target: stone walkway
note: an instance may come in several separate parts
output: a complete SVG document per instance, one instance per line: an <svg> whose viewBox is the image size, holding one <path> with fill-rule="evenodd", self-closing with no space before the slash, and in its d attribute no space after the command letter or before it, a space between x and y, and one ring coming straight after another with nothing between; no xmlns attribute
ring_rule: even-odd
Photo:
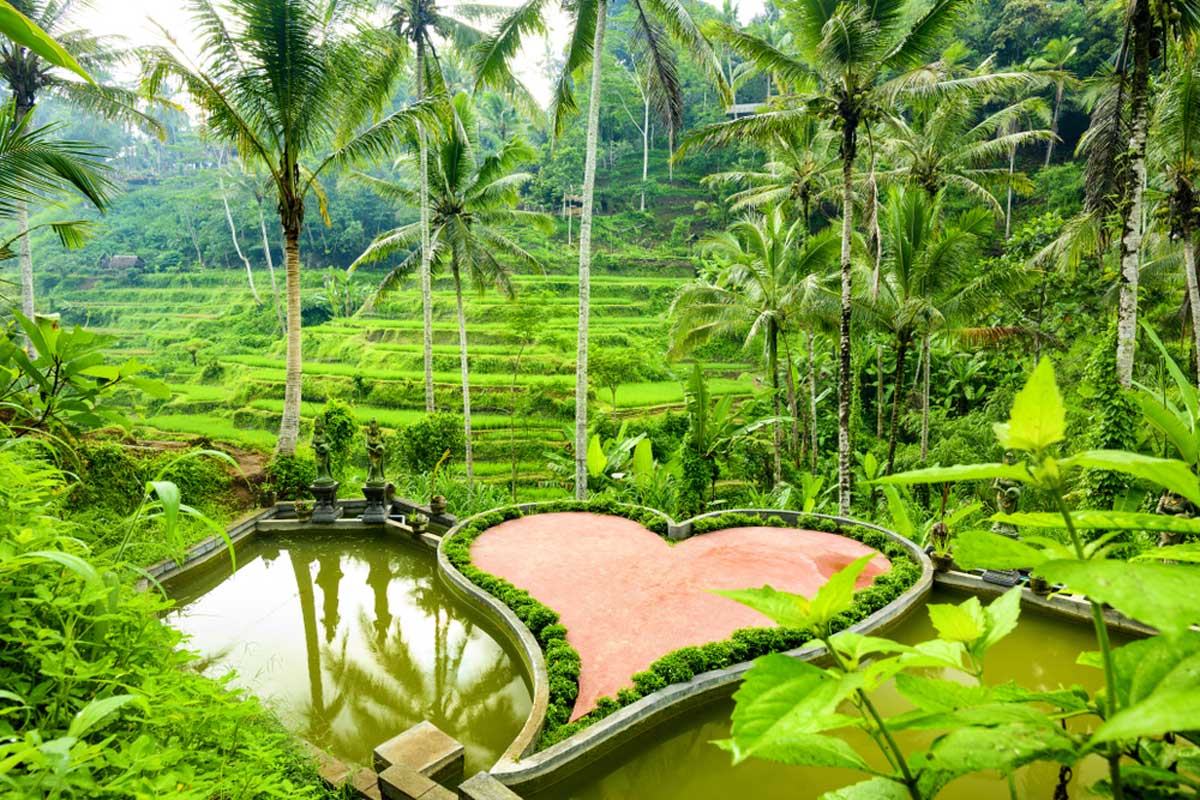
<svg viewBox="0 0 1200 800"><path fill-rule="evenodd" d="M540 514L502 523L479 536L472 545L472 560L481 570L505 578L560 614L571 644L581 655L580 691L571 719L593 710L596 700L631 684L629 678L672 649L726 639L735 629L771 625L766 617L734 601L712 594L710 590L756 587L768 584L778 589L811 596L829 576L871 549L860 543L832 534L783 528L757 527L727 529L693 537L673 546L638 523L621 518L582 512ZM887 559L879 554L859 578L860 588L891 567Z"/></svg>

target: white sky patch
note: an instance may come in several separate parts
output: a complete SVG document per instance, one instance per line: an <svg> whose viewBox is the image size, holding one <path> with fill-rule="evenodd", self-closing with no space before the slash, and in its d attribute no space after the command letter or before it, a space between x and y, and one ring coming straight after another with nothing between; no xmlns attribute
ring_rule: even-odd
<svg viewBox="0 0 1200 800"><path fill-rule="evenodd" d="M80 26L102 35L116 35L124 37L131 47L165 44L164 40L154 22L161 24L190 56L196 54L196 36L185 4L176 0L94 0L92 8L82 10L78 17ZM551 88L541 68L547 44L540 41L531 41L525 45L514 63L517 73L537 99L544 104L549 100ZM557 52L565 48L569 31L569 21L564 13L556 12L549 37L552 48ZM745 22L763 11L765 0L739 0L739 18ZM492 0L499 5L517 6L520 0ZM133 78L133 68L131 64L129 74L120 77ZM452 10L454 2L450 0L444 4ZM719 0L706 0L719 8Z"/></svg>

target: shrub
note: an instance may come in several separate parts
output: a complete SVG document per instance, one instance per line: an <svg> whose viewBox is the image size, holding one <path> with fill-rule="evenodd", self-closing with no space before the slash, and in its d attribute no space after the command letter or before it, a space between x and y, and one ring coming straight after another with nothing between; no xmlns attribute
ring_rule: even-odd
<svg viewBox="0 0 1200 800"><path fill-rule="evenodd" d="M308 488L316 478L316 463L310 456L289 456L277 455L268 464L266 468L267 481L266 488L277 493L279 499L299 499L309 496Z"/></svg>
<svg viewBox="0 0 1200 800"><path fill-rule="evenodd" d="M396 453L403 466L416 473L430 473L447 449L451 451L450 460L461 460L464 451L465 439L462 416L442 412L425 415L399 431L395 438Z"/></svg>
<svg viewBox="0 0 1200 800"><path fill-rule="evenodd" d="M335 477L343 477L348 466L352 449L359 431L357 420L350 406L338 400L329 400L323 412L326 428L326 435L330 448L331 464Z"/></svg>

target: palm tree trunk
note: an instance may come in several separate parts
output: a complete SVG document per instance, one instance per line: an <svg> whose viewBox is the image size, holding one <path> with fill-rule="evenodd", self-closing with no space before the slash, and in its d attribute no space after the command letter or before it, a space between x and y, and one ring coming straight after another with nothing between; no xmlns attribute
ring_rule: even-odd
<svg viewBox="0 0 1200 800"><path fill-rule="evenodd" d="M930 413L930 379L931 363L930 338L927 332L922 339L923 388L922 393L922 422L920 452L920 459L922 463L927 459L928 453Z"/></svg>
<svg viewBox="0 0 1200 800"><path fill-rule="evenodd" d="M418 124L417 133L420 164L420 210L421 259L420 274L423 320L423 361L426 413L433 413L436 409L433 376L433 357L431 257L428 163L428 152L423 128ZM416 62L417 77L416 82L418 103L424 99L424 43L418 43Z"/></svg>
<svg viewBox="0 0 1200 800"><path fill-rule="evenodd" d="M585 500L587 496L588 353L590 293L591 239L601 94L602 59L608 0L599 0L597 4L591 82L588 113L582 210L579 237L580 248L579 263L579 304L577 338L575 410L575 495L577 500Z"/></svg>
<svg viewBox="0 0 1200 800"><path fill-rule="evenodd" d="M33 320L35 313L35 299L30 239L28 235L29 225L29 216L27 204L23 199L17 202L17 213L19 244L19 266L21 289L21 304L22 312L28 319Z"/></svg>
<svg viewBox="0 0 1200 800"><path fill-rule="evenodd" d="M650 119L649 121L650 100L648 94L643 97L644 115L642 130L643 148L643 156L641 186L640 211L645 212L646 185L648 176L649 132Z"/></svg>
<svg viewBox="0 0 1200 800"><path fill-rule="evenodd" d="M301 400L302 360L301 345L301 309L299 228L285 229L285 255L287 315L285 399L276 454L286 456L294 456L298 442Z"/></svg>
<svg viewBox="0 0 1200 800"><path fill-rule="evenodd" d="M28 207L24 199L17 202L17 216L19 245L18 249L22 312L29 320L33 320L36 312L31 249L29 237L29 218ZM11 129L16 130L22 126L33 110L32 103L17 103ZM32 343L28 343L29 353L33 355Z"/></svg>
<svg viewBox="0 0 1200 800"><path fill-rule="evenodd" d="M259 198L257 202L261 233L263 242L264 254L269 273L275 310L281 331L286 329L286 319L279 293L270 242L262 206L262 202Z"/></svg>
<svg viewBox="0 0 1200 800"><path fill-rule="evenodd" d="M1008 181L1006 205L1005 218L1005 239L1010 238L1011 230L1011 220L1013 193L1012 181L1015 170L1016 145L1010 147L1010 155L1008 169Z"/></svg>
<svg viewBox="0 0 1200 800"><path fill-rule="evenodd" d="M882 356L883 349L882 344L876 344L876 353L877 390L876 403L876 437L882 440L884 433L884 382Z"/></svg>
<svg viewBox="0 0 1200 800"><path fill-rule="evenodd" d="M1049 139L1043 167L1047 167L1050 165L1058 132L1059 119L1065 84L1060 79L1056 86L1056 97L1052 116L1051 131L1054 136Z"/></svg>
<svg viewBox="0 0 1200 800"><path fill-rule="evenodd" d="M514 365L512 383L510 389L510 400L511 404L510 417L510 445L511 467L511 495L513 503L517 503L517 484L518 474L516 441L517 397L517 382L519 374L520 364L526 344L523 339L517 351Z"/></svg>
<svg viewBox="0 0 1200 800"><path fill-rule="evenodd" d="M1184 267L1192 327L1193 343L1195 354L1197 381L1200 385L1200 287L1196 272L1195 237L1189 226L1185 225L1183 233L1183 243Z"/></svg>
<svg viewBox="0 0 1200 800"><path fill-rule="evenodd" d="M1120 258L1116 361L1117 379L1121 386L1129 388L1132 384L1138 308L1138 287L1140 275L1140 255L1143 232L1143 204L1147 173L1146 162L1146 147L1148 123L1149 61L1150 39L1154 32L1148 2L1140 1L1134 4L1133 28L1134 66L1131 87L1131 131L1128 150L1129 164L1125 190L1127 194L1124 213Z"/></svg>
<svg viewBox="0 0 1200 800"><path fill-rule="evenodd" d="M853 165L856 153L856 136L857 120L847 119L843 121L842 164L842 209L843 213L841 243L841 309L839 335L838 434L838 486L839 512L843 515L850 514L851 498L851 447L850 432L851 410L851 326L852 270L851 252L853 232Z"/></svg>
<svg viewBox="0 0 1200 800"><path fill-rule="evenodd" d="M808 338L808 382L811 425L810 435L811 439L811 453L810 457L811 469L815 473L817 469L819 456L818 452L819 444L817 425L817 413L815 347L815 336L810 332Z"/></svg>
<svg viewBox="0 0 1200 800"><path fill-rule="evenodd" d="M460 353L460 361L465 440L464 451L468 495L473 494L473 456L469 375L468 349L465 316L460 276L456 267L453 276L455 285Z"/></svg>
<svg viewBox="0 0 1200 800"><path fill-rule="evenodd" d="M795 465L799 468L800 462L800 424L795 383L792 366L793 362L790 352L790 346L788 338L783 336L785 358L784 371L787 393L788 410L791 417L791 436L789 442L789 450Z"/></svg>
<svg viewBox="0 0 1200 800"><path fill-rule="evenodd" d="M255 284L251 264L241 249L238 234L224 189L222 184L221 194L224 210L231 233L231 237L234 245L236 254L243 263L246 269L249 286L256 305L261 306L262 302Z"/></svg>
<svg viewBox="0 0 1200 800"><path fill-rule="evenodd" d="M768 367L770 371L772 389L773 423L773 463L772 488L778 487L782 479L781 452L783 444L782 439L782 425L780 419L780 391L778 353L778 330L772 323L768 335Z"/></svg>
<svg viewBox="0 0 1200 800"><path fill-rule="evenodd" d="M906 358L910 342L906 336L898 340L891 418L888 442L888 449L885 474L891 474L893 470L897 436L900 399L907 394L904 389Z"/></svg>

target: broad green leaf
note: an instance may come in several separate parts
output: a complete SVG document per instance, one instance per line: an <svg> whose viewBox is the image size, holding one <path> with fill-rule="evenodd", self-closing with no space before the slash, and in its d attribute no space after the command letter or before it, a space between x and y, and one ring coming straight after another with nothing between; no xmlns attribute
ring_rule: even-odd
<svg viewBox="0 0 1200 800"><path fill-rule="evenodd" d="M811 628L814 624L811 603L807 598L796 594L777 590L768 585L755 589L729 590L713 590L714 593L743 604L763 614L782 627L801 629Z"/></svg>
<svg viewBox="0 0 1200 800"><path fill-rule="evenodd" d="M983 609L987 623L986 632L975 653L976 657L981 658L985 652L1016 628L1020 613L1021 589L1014 586Z"/></svg>
<svg viewBox="0 0 1200 800"><path fill-rule="evenodd" d="M784 740L761 745L752 753L755 757L793 766L826 767L844 768L870 772L870 767L854 750L849 744L836 736L808 733L796 733ZM713 741L717 746L731 753L739 762L737 745L733 739Z"/></svg>
<svg viewBox="0 0 1200 800"><path fill-rule="evenodd" d="M1136 562L1053 560L1037 566L1035 571L1051 583L1063 583L1073 592L1083 594L1095 601L1109 604L1127 616L1152 626L1167 635L1179 636L1191 625L1200 622L1200 571L1190 567Z"/></svg>
<svg viewBox="0 0 1200 800"><path fill-rule="evenodd" d="M992 727L974 726L959 727L938 738L926 753L914 755L909 764L920 769L920 785L926 796L933 797L948 783L959 776L986 770L994 770L1004 775L1024 765L1040 760L1073 763L1077 758L1075 745L1069 735L1063 731L1047 716L1040 722L1015 722Z"/></svg>
<svg viewBox="0 0 1200 800"><path fill-rule="evenodd" d="M883 485L882 490L886 500L891 517L892 528L895 532L908 539L914 541L918 540L918 532L912 520L905 502L895 485Z"/></svg>
<svg viewBox="0 0 1200 800"><path fill-rule="evenodd" d="M746 675L734 696L736 706L732 716L731 743L730 748L736 764L752 756L788 758L791 751L790 744L798 736L816 733L854 723L852 719L837 713L838 705L857 688L852 674L839 677L808 663L780 654L771 654L758 659Z"/></svg>
<svg viewBox="0 0 1200 800"><path fill-rule="evenodd" d="M177 485L170 481L157 480L147 482L147 493L152 493L157 496L162 506L168 536L173 536L177 528L181 499L181 494Z"/></svg>
<svg viewBox="0 0 1200 800"><path fill-rule="evenodd" d="M1153 343L1163 357L1163 361L1177 388L1192 419L1200 419L1200 398L1194 385L1185 375L1164 344L1153 327L1143 319L1140 324L1145 336Z"/></svg>
<svg viewBox="0 0 1200 800"><path fill-rule="evenodd" d="M856 663L869 655L914 652L911 646L880 637L867 636L846 630L836 634L829 639L837 651Z"/></svg>
<svg viewBox="0 0 1200 800"><path fill-rule="evenodd" d="M1175 448L1182 459L1191 464L1196 464L1200 459L1200 443L1196 434L1172 408L1164 405L1164 399L1143 388L1139 388L1134 395L1143 415L1150 424L1164 434Z"/></svg>
<svg viewBox="0 0 1200 800"><path fill-rule="evenodd" d="M1160 514L1104 510L1082 510L1069 512L1074 528L1081 530L1146 530L1188 533L1200 533L1200 518L1190 518ZM1067 525L1061 514L1049 512L1023 512L1012 514L994 514L990 519L1019 526L1062 529Z"/></svg>
<svg viewBox="0 0 1200 800"><path fill-rule="evenodd" d="M896 690L920 710L943 712L980 704L987 701L990 693L987 687L974 685L966 685L954 681L905 673L896 676Z"/></svg>
<svg viewBox="0 0 1200 800"><path fill-rule="evenodd" d="M587 466L590 477L598 477L603 475L607 463L607 459L603 450L599 434L594 434L589 441L587 456Z"/></svg>
<svg viewBox="0 0 1200 800"><path fill-rule="evenodd" d="M1156 548L1133 557L1131 561L1169 561L1188 563L1200 563L1200 543L1193 543Z"/></svg>
<svg viewBox="0 0 1200 800"><path fill-rule="evenodd" d="M641 483L652 479L654 470L654 462L651 441L644 438L639 440L633 451L632 464L632 470L636 480Z"/></svg>
<svg viewBox="0 0 1200 800"><path fill-rule="evenodd" d="M1059 463L1064 469L1072 466L1120 472L1158 485L1184 497L1200 507L1200 482L1187 464L1180 460L1159 458L1118 450L1093 450L1075 454Z"/></svg>
<svg viewBox="0 0 1200 800"><path fill-rule="evenodd" d="M993 480L999 478L1004 478L1027 482L1031 477L1026 468L1020 465L1012 465L997 463L986 463L970 465L958 465L947 467L934 467L895 474L877 479L872 483L883 485L902 485L984 480Z"/></svg>
<svg viewBox="0 0 1200 800"><path fill-rule="evenodd" d="M986 620L982 607L976 597L972 597L960 605L946 604L928 604L927 609L932 623L941 638L947 641L969 643L983 636L986 630Z"/></svg>
<svg viewBox="0 0 1200 800"><path fill-rule="evenodd" d="M1032 568L1043 562L1046 558L1042 551L1026 543L1002 535L984 531L965 531L956 538L954 546L954 559L957 564L965 569L1011 569Z"/></svg>
<svg viewBox="0 0 1200 800"><path fill-rule="evenodd" d="M1053 367L1049 358L1041 360L1020 392L1016 395L1008 422L994 426L999 441L1004 448L1032 452L1039 452L1060 441L1065 437L1066 416L1063 401L1055 381Z"/></svg>
<svg viewBox="0 0 1200 800"><path fill-rule="evenodd" d="M864 782L841 788L821 795L819 800L910 800L910 795L904 784L896 780L883 777L876 777Z"/></svg>
<svg viewBox="0 0 1200 800"><path fill-rule="evenodd" d="M821 587L811 601L812 614L815 624L822 626L827 625L833 617L851 608L857 580L867 565L878 554L869 553L852 562L831 576Z"/></svg>
<svg viewBox="0 0 1200 800"><path fill-rule="evenodd" d="M118 709L131 702L141 702L140 698L130 694L122 694L91 701L74 716L69 727L68 735L77 738L83 737L87 732L101 723Z"/></svg>
<svg viewBox="0 0 1200 800"><path fill-rule="evenodd" d="M1117 693L1121 707L1140 702L1158 691L1195 687L1200 684L1200 633L1190 631L1179 637L1152 637L1131 642L1112 651ZM1102 667L1099 661L1093 666Z"/></svg>
<svg viewBox="0 0 1200 800"><path fill-rule="evenodd" d="M1157 736L1170 732L1200 730L1200 690L1194 685L1188 688L1158 691L1139 703L1121 710L1099 728L1091 740L1091 745L1123 739Z"/></svg>
<svg viewBox="0 0 1200 800"><path fill-rule="evenodd" d="M0 0L0 33L15 43L30 50L50 64L70 70L89 82L94 82L90 76L68 52L49 35L5 0Z"/></svg>
<svg viewBox="0 0 1200 800"><path fill-rule="evenodd" d="M22 559L51 561L75 573L91 584L99 585L101 581L99 574L89 562L73 554L60 551L35 551L23 554Z"/></svg>

